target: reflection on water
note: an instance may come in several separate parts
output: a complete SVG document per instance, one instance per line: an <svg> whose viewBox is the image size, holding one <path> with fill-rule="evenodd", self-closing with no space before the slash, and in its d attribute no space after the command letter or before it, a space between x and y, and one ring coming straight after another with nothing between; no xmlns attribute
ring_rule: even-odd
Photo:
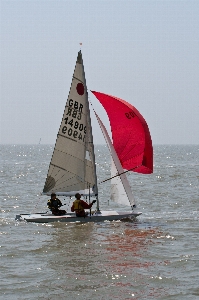
<svg viewBox="0 0 199 300"><path fill-rule="evenodd" d="M91 299L89 297L96 299L113 299L130 299L127 297L137 297L140 293L140 289L142 286L144 296L152 295L160 293L155 288L149 292L147 288L145 291L145 275L143 278L143 271L148 269L155 265L155 261L146 258L150 247L153 242L152 237L158 234L158 229L140 228L139 223L108 222L103 224L90 223L82 224L71 224L67 225L59 224L53 225L54 230L51 236L52 242L48 250L48 268L53 270L52 273L59 274L59 280L56 285L68 292L71 298L72 294L81 295L82 299ZM54 257L56 250L60 255ZM63 277L67 283L64 284ZM53 259L49 253L52 253Z"/></svg>

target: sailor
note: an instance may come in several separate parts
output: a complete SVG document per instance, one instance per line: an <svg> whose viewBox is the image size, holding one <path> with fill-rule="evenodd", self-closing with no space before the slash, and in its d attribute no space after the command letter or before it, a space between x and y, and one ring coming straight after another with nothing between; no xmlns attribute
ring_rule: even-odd
<svg viewBox="0 0 199 300"><path fill-rule="evenodd" d="M72 208L71 206L71 211L74 212L76 212L76 216L79 217L85 217L87 215L85 211L83 210L86 209L90 209L92 206L96 201L97 200L93 200L90 204L88 204L84 201L80 199L81 197L82 196L78 193L75 194L76 199L73 203Z"/></svg>
<svg viewBox="0 0 199 300"><path fill-rule="evenodd" d="M65 212L67 211L63 210L58 209L62 206L62 202L57 198L56 199L56 194L54 193L51 194L51 199L48 200L47 204L48 208L52 211L52 214L56 215L60 216L58 215L63 215L67 213Z"/></svg>

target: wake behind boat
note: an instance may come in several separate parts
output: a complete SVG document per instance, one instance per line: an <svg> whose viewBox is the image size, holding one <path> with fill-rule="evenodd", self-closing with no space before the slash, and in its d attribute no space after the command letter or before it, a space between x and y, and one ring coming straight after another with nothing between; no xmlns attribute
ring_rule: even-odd
<svg viewBox="0 0 199 300"><path fill-rule="evenodd" d="M153 172L153 151L151 139L148 127L146 122L139 112L131 105L123 100L106 94L96 92L92 92L104 107L108 115L111 127L112 135L112 141L109 136L105 127L96 112L94 112L102 131L112 158L111 177L111 200L121 204L125 207L129 206L130 210L125 212L109 211L100 211L98 195L98 187L93 139L88 96L84 69L81 50L79 50L70 90L60 127L58 133L46 180L42 195L49 195L54 192L58 196L73 197L77 192L83 196L87 196L90 204L91 197L95 197L97 201L96 210L89 212L88 216L84 217L76 217L76 213L66 213L65 215L55 216L51 212L31 214L21 214L16 216L16 220L25 220L28 222L53 222L57 221L64 222L92 222L108 220L120 220L124 218L138 217L141 213L135 211L135 201L128 181L124 170L137 172L145 174L149 174Z"/></svg>

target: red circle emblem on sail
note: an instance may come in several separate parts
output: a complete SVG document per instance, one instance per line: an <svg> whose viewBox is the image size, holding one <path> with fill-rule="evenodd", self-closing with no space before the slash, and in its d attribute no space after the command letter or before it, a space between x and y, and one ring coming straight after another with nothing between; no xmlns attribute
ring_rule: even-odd
<svg viewBox="0 0 199 300"><path fill-rule="evenodd" d="M82 83L78 83L76 87L77 92L79 95L83 95L84 93L84 85Z"/></svg>

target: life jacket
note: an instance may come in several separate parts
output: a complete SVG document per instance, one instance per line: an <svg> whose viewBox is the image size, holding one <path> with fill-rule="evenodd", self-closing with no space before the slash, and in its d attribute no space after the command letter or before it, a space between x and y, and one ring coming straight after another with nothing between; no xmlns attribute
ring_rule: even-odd
<svg viewBox="0 0 199 300"><path fill-rule="evenodd" d="M60 205L60 200L56 198L57 199L49 199L47 203L48 207L48 208L52 210L53 209L58 210L58 208Z"/></svg>
<svg viewBox="0 0 199 300"><path fill-rule="evenodd" d="M74 211L79 212L84 211L84 209L81 203L81 200L76 199L73 203Z"/></svg>

